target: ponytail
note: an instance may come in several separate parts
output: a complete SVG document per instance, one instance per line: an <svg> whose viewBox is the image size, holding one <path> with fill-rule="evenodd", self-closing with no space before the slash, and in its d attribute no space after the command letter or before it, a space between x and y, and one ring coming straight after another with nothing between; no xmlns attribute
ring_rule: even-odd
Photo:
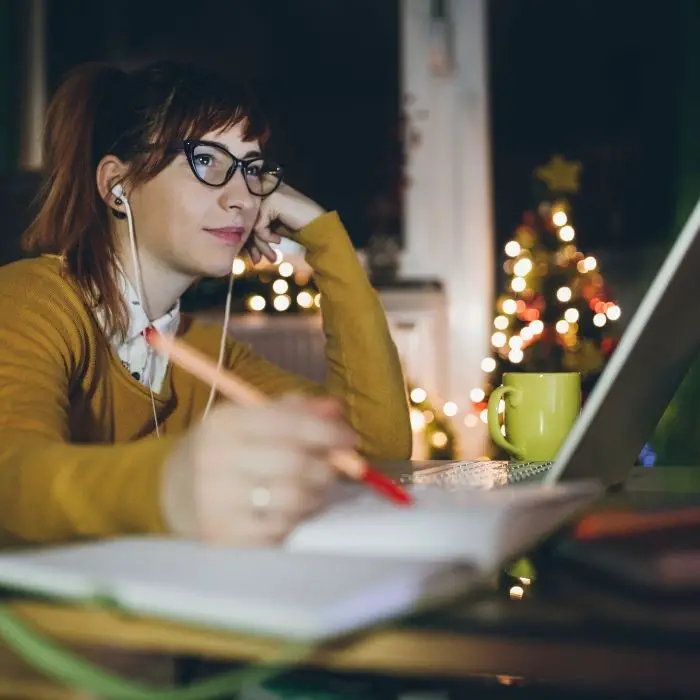
<svg viewBox="0 0 700 700"><path fill-rule="evenodd" d="M64 268L75 280L92 306L102 303L107 314L107 325L112 330L125 330L126 317L122 314L118 288L114 273L114 251L108 210L99 194L96 183L96 167L101 157L112 149L121 134L119 100L127 74L115 68L101 64L85 64L72 71L53 96L47 112L43 147L46 178L41 195L42 202L38 213L22 237L23 248L28 251L59 254L63 257Z"/></svg>

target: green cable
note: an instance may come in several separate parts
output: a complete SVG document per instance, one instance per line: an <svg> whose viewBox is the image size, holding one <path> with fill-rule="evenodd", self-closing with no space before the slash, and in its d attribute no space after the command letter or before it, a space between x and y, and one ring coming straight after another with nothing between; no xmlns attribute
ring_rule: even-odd
<svg viewBox="0 0 700 700"><path fill-rule="evenodd" d="M252 684L260 684L290 668L308 656L314 649L313 644L291 643L283 648L281 654L275 659L223 674L183 689L165 689L127 680L103 670L62 647L29 627L4 605L0 605L0 635L11 649L26 662L47 676L57 680L68 686L91 692L110 700L214 700L227 697Z"/></svg>

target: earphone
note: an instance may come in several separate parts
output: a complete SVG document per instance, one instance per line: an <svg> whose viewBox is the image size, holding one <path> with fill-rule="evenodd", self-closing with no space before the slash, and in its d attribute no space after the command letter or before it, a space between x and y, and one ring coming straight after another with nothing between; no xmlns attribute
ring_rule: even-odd
<svg viewBox="0 0 700 700"><path fill-rule="evenodd" d="M113 187L111 191L115 198L115 203L120 206L122 203L120 200L122 196L124 196L122 184L118 184Z"/></svg>
<svg viewBox="0 0 700 700"><path fill-rule="evenodd" d="M140 263L138 256L134 222L130 204L121 184L116 184L111 190L117 206L123 206L127 220L132 261L135 275L136 292L139 301L149 322L153 321L143 290L143 283ZM220 342L217 366L217 375L222 371L226 347L226 341L231 310L234 275L232 268L230 273L224 315L224 320ZM156 435L160 438L160 432L154 394L150 383L149 388ZM202 420L206 418L216 396L217 386L213 384L203 413ZM149 344L147 348L146 369L150 366L153 350Z"/></svg>

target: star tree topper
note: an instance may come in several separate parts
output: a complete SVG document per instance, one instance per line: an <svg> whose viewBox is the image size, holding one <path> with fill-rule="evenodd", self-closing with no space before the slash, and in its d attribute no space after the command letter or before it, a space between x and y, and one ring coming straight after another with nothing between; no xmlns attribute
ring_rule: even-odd
<svg viewBox="0 0 700 700"><path fill-rule="evenodd" d="M560 155L555 155L550 160L548 164L540 167L535 170L535 176L546 184L550 191L555 192L563 192L576 193L579 189L579 179L582 166L581 162L577 161L567 161Z"/></svg>

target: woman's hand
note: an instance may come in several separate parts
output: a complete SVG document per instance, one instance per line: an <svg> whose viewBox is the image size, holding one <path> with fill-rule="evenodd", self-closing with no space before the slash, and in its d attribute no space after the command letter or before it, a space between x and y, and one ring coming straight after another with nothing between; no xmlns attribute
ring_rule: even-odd
<svg viewBox="0 0 700 700"><path fill-rule="evenodd" d="M335 399L285 398L260 407L242 407L228 403L215 407L204 422L196 426L181 440L165 465L162 499L164 519L171 532L182 537L200 539L211 543L242 546L264 546L281 542L299 522L322 504L326 491L337 473L328 460L329 450L354 447L355 435L341 419L341 406Z"/></svg>
<svg viewBox="0 0 700 700"><path fill-rule="evenodd" d="M315 202L283 182L277 190L263 200L258 219L249 241L249 249L252 261L255 265L264 257L271 262L276 261L276 254L270 245L280 243L281 237L269 228L274 223L278 223L293 233L299 230L324 213L324 209Z"/></svg>

